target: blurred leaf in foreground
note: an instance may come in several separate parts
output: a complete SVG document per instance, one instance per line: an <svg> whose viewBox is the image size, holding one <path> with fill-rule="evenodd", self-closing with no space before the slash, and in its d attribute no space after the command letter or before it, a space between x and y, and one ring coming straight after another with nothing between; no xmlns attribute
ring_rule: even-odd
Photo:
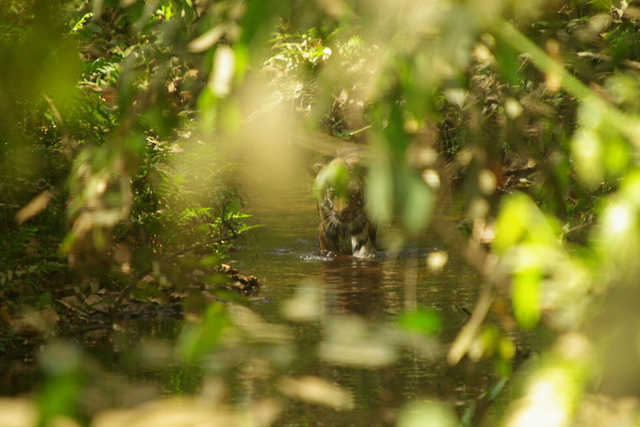
<svg viewBox="0 0 640 427"><path fill-rule="evenodd" d="M399 326L406 330L428 335L436 335L442 330L442 320L439 314L432 310L417 310L419 311L405 312L399 315L398 322Z"/></svg>

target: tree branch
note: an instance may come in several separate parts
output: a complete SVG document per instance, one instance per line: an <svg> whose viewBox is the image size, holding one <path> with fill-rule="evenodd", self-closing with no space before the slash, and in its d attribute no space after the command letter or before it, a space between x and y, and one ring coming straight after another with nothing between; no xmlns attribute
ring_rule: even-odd
<svg viewBox="0 0 640 427"><path fill-rule="evenodd" d="M163 257L161 261L165 262L169 261L181 255L211 244L219 243L226 240L230 240L237 237L238 235L236 231L232 229L232 235L220 236L186 247ZM137 273L131 280L128 285L123 288L118 295L111 308L112 313L118 309L123 300L137 283L153 271L152 267L149 267Z"/></svg>

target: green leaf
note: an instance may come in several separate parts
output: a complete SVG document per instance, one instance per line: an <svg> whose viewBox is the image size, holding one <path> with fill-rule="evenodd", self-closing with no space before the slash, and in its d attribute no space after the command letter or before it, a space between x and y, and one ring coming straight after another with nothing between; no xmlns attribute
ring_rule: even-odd
<svg viewBox="0 0 640 427"><path fill-rule="evenodd" d="M342 198L349 196L349 189L350 173L346 164L342 161L335 160L320 171L315 182L315 192L317 197L322 197L327 189L331 189L335 192L336 196Z"/></svg>
<svg viewBox="0 0 640 427"><path fill-rule="evenodd" d="M439 314L432 310L420 310L416 311L401 313L398 319L398 323L400 327L406 330L416 332L427 335L436 335L442 330L442 320Z"/></svg>
<svg viewBox="0 0 640 427"><path fill-rule="evenodd" d="M515 273L511 287L512 291L512 300L515 317L519 324L526 329L532 329L538 324L540 317L540 290L542 278L540 270L532 267Z"/></svg>
<svg viewBox="0 0 640 427"><path fill-rule="evenodd" d="M602 140L598 132L593 129L580 129L574 133L571 143L571 147L576 166L576 171L581 180L591 188L595 188L604 179L605 173L603 162L604 149Z"/></svg>
<svg viewBox="0 0 640 427"><path fill-rule="evenodd" d="M499 66L500 73L507 82L512 85L516 85L519 83L520 77L518 70L522 68L516 52L509 44L505 43L500 39L496 39L496 47L495 54L497 62Z"/></svg>
<svg viewBox="0 0 640 427"><path fill-rule="evenodd" d="M432 191L424 181L419 177L412 173L407 171L404 181L405 195L403 207L402 211L404 223L409 231L414 233L422 230L428 226L432 215L434 198Z"/></svg>
<svg viewBox="0 0 640 427"><path fill-rule="evenodd" d="M45 381L38 391L37 398L41 415L42 425L49 425L53 418L60 415L74 416L77 408L83 385L86 379L82 372L83 365L82 360L84 356L78 347L60 342L54 342L45 346L39 356L41 369L45 375Z"/></svg>
<svg viewBox="0 0 640 427"><path fill-rule="evenodd" d="M76 23L72 28L69 33L69 34L78 33L82 29L84 25L89 19L93 17L93 13L89 12L83 15Z"/></svg>
<svg viewBox="0 0 640 427"><path fill-rule="evenodd" d="M220 345L224 335L231 329L231 323L226 309L222 303L212 303L207 308L203 316L202 322L197 324L188 324L179 339L179 351L183 358L188 361L194 363L199 361L209 353L216 349Z"/></svg>
<svg viewBox="0 0 640 427"><path fill-rule="evenodd" d="M496 234L493 244L493 249L502 254L513 248L520 243L533 243L557 247L559 243L560 228L556 219L542 213L536 204L527 196L523 194L516 195L506 198L501 209L496 222Z"/></svg>
<svg viewBox="0 0 640 427"><path fill-rule="evenodd" d="M375 156L372 160L371 167L368 172L367 187L365 188L366 194L367 207L373 219L380 223L389 223L393 215L393 200L394 196L393 179L392 171L388 159L382 156Z"/></svg>
<svg viewBox="0 0 640 427"><path fill-rule="evenodd" d="M516 195L505 200L499 214L496 224L496 235L493 243L493 247L498 253L503 252L510 248L521 240L526 230L526 226L531 216L531 211L529 207L529 202L525 196L521 195Z"/></svg>
<svg viewBox="0 0 640 427"><path fill-rule="evenodd" d="M200 118L201 125L203 130L208 133L213 131L216 127L218 115L217 112L218 100L209 87L207 86L202 91L198 98L197 102Z"/></svg>
<svg viewBox="0 0 640 427"><path fill-rule="evenodd" d="M442 427L457 427L459 423L458 417L451 407L440 402L436 401L422 401L410 403L402 407L398 416L397 426L402 427L423 427L427 426Z"/></svg>

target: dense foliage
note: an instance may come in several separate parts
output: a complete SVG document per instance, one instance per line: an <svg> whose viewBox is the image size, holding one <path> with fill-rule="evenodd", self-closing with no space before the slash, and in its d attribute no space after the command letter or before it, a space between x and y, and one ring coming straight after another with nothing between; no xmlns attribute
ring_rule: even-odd
<svg viewBox="0 0 640 427"><path fill-rule="evenodd" d="M0 350L9 351L27 327L20 322L22 305L42 324L56 325L61 309L95 294L117 312L130 291L140 298L158 298L161 286L181 287L196 270L210 271L210 283L222 280L216 272L232 239L247 229L235 181L242 168L234 160L257 158L267 170L278 170L283 140L326 152L326 138L368 145L367 197L373 217L410 235L424 232L430 226L481 275L486 284L468 322L448 350L447 362L453 366L463 358L494 358L497 375L513 380L515 394L490 421L507 425L636 424L638 420L638 362L636 257L640 243L640 177L638 173L639 9L625 2L480 0L424 2L410 1L268 1L2 0L0 4L0 206ZM177 344L181 360L200 366L215 379L224 375L206 364L211 353L239 345L241 338L260 341L260 331L282 337L291 333L280 325L264 325L243 305L227 307L214 303L197 305L198 322L188 325ZM55 343L49 350L65 363L42 363L49 382L40 392L39 409L46 422L59 415L79 416L75 401L86 379L74 349ZM307 390L324 390L318 403L341 410L350 406L342 388L312 377L280 380L279 389L304 400ZM400 425L455 425L459 421L447 403L407 403L398 416ZM538 355L514 373L517 336L540 338ZM434 333L439 320L426 313L406 313L400 323L404 330ZM279 406L267 401L252 423L265 426L276 420ZM462 411L462 423L481 422L483 414L471 406ZM492 402L505 384L501 382L484 397ZM240 332L236 325L249 321L256 329ZM451 203L452 193L465 195L462 203ZM215 415L227 420L237 415L222 411ZM443 218L462 218L457 228Z"/></svg>

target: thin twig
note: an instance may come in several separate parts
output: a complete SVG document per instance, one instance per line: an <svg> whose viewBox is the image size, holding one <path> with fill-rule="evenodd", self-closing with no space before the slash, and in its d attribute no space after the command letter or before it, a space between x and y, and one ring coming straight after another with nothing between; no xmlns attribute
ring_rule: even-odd
<svg viewBox="0 0 640 427"><path fill-rule="evenodd" d="M566 236L572 233L580 230L584 228L588 228L593 226L594 225L594 221L589 221L589 222L582 224L576 226L563 231L563 236Z"/></svg>
<svg viewBox="0 0 640 427"><path fill-rule="evenodd" d="M447 362L451 365L456 365L466 353L470 347L479 329L487 315L493 301L492 286L491 282L487 281L481 293L480 298L475 307L469 319L461 329L451 347L447 356Z"/></svg>

